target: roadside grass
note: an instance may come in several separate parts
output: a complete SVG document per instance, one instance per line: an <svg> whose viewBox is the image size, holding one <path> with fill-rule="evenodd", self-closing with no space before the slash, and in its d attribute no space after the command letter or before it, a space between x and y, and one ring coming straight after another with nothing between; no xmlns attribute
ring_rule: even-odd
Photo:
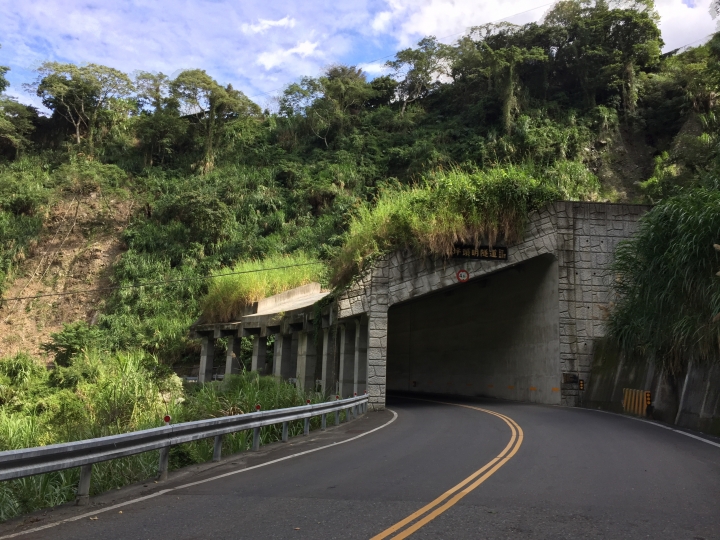
<svg viewBox="0 0 720 540"><path fill-rule="evenodd" d="M316 281L325 282L325 266L317 259L307 255L303 252L296 252L290 255L272 255L262 259L242 261L231 267L215 272L218 274L244 272L248 273L218 277L209 281L207 295L201 300L202 317L204 321L223 322L234 320L241 315L244 308L263 298Z"/></svg>
<svg viewBox="0 0 720 540"><path fill-rule="evenodd" d="M323 396L317 393L305 394L287 382L249 372L231 376L225 380L202 385L186 384L154 357L143 352L113 353L92 350L80 352L68 360L66 365L47 370L25 354L0 360L0 450L10 450L103 436L160 426L164 415L171 414L174 423L253 412L257 403L264 410L304 405L309 398L312 403L323 402ZM79 470L71 469L0 483L0 521L40 509L75 500ZM158 452L154 451L94 465L91 486L91 496L152 478L157 474ZM170 470L212 459L213 440L203 440L172 447L170 455ZM223 454L228 455L248 450L252 442L252 432L240 432L223 437ZM261 431L262 444L281 440L281 426L272 426ZM290 423L290 436L302 434L302 421ZM312 429L320 426L319 417L311 422Z"/></svg>

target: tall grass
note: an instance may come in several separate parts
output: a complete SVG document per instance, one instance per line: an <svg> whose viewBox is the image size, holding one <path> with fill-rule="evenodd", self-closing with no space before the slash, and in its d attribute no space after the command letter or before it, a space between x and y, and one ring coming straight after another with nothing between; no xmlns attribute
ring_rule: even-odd
<svg viewBox="0 0 720 540"><path fill-rule="evenodd" d="M273 255L261 260L241 261L231 268L226 268L216 274L246 272L241 274L223 276L210 280L207 294L201 302L202 316L204 321L223 322L234 320L243 313L244 308L263 298L312 282L325 280L325 266L316 259L300 252L289 255Z"/></svg>
<svg viewBox="0 0 720 540"><path fill-rule="evenodd" d="M390 251L408 247L419 253L446 257L451 254L455 243L494 243L499 240L512 242L521 236L530 212L553 200L562 198L562 191L531 176L525 168L511 166L470 173L456 170L438 172L428 177L422 185L406 188L394 188L383 191L373 205L362 206L351 222L343 244L332 261L333 283L344 284L375 258Z"/></svg>
<svg viewBox="0 0 720 540"><path fill-rule="evenodd" d="M712 246L720 240L720 192L714 189L695 189L664 200L643 217L638 235L618 246L613 269L616 276L615 287L620 299L611 314L609 322L610 335L630 358L645 358L650 356L673 373L683 372L688 362L717 362L720 358L720 322L717 316L720 311L720 279L714 275L720 265L720 255Z"/></svg>
<svg viewBox="0 0 720 540"><path fill-rule="evenodd" d="M243 373L221 382L183 386L180 380L154 357L138 351L110 354L92 350L75 355L66 366L49 371L24 354L0 360L0 451L44 445L121 433L160 426L164 415L170 413L174 423L251 412L258 403L264 410L302 405L308 397L314 404L323 400L320 394L304 394L293 385L270 377L260 377L255 373ZM41 508L58 505L74 499L78 480L78 470L68 470L0 483L0 521ZM94 465L91 487L94 494L151 478L157 473L158 452L149 452ZM170 469L209 460L212 456L212 441L198 441L171 448ZM252 435L240 432L224 437L222 451L226 454L248 450ZM279 440L282 434L278 427L262 429L261 437L264 444ZM301 433L303 423L294 423L290 427L292 435Z"/></svg>

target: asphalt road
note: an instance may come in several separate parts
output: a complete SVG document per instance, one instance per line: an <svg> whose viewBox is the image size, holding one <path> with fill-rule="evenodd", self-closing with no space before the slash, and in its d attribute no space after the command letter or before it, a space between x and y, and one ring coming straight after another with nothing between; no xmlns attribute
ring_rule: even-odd
<svg viewBox="0 0 720 540"><path fill-rule="evenodd" d="M276 539L369 539L381 533L435 500L428 510L383 538L444 539L541 539L582 538L625 539L720 539L720 448L644 422L588 410L499 402L463 403L505 415L509 420L472 408L395 398L387 406L398 414L396 420L381 429L341 445L179 489L118 508L18 537L22 539ZM371 413L324 435L315 434L291 445L275 445L260 455L225 460L222 465L171 478L167 484L152 484L96 501L98 510L121 501L229 473L363 434L392 420L392 412ZM0 536L90 512L92 509L63 508L20 527L18 522L0 528ZM456 492L450 489L489 464L486 468Z"/></svg>

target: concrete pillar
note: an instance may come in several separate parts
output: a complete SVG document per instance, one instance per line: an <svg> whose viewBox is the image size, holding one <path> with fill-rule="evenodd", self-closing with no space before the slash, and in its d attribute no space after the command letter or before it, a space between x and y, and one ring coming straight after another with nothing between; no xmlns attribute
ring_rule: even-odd
<svg viewBox="0 0 720 540"><path fill-rule="evenodd" d="M201 383L212 381L212 377L214 357L215 339L213 334L203 334L201 342L201 354L199 371L198 376L198 382Z"/></svg>
<svg viewBox="0 0 720 540"><path fill-rule="evenodd" d="M355 365L356 326L355 321L350 321L340 327L340 351L339 374L339 393L341 398L352 397L354 390Z"/></svg>
<svg viewBox="0 0 720 540"><path fill-rule="evenodd" d="M299 386L306 392L315 392L315 386L316 348L315 344L314 335L306 332L298 333L298 348L296 372L296 376Z"/></svg>
<svg viewBox="0 0 720 540"><path fill-rule="evenodd" d="M293 335L275 334L274 348L273 371L274 376L284 379L288 379L294 376L296 371L292 356Z"/></svg>
<svg viewBox="0 0 720 540"><path fill-rule="evenodd" d="M369 296L368 327L368 343L367 354L368 358L367 387L369 398L369 410L385 409L385 403L388 313L389 301L388 282L389 270L387 261L380 261L373 271L372 290Z"/></svg>
<svg viewBox="0 0 720 540"><path fill-rule="evenodd" d="M297 370L298 351L299 345L299 332L293 332L291 336L291 345L290 360L287 367L287 374L283 377L286 379L292 378L296 378Z"/></svg>
<svg viewBox="0 0 720 540"><path fill-rule="evenodd" d="M237 374L241 372L239 359L241 338L235 335L231 335L227 337L227 348L225 368L225 375Z"/></svg>
<svg viewBox="0 0 720 540"><path fill-rule="evenodd" d="M253 343L253 348L251 366L251 371L256 371L261 374L265 374L265 370L267 347L267 338L257 335L253 335L252 339Z"/></svg>
<svg viewBox="0 0 720 540"><path fill-rule="evenodd" d="M330 395L336 393L336 383L337 377L335 361L336 339L336 329L326 328L323 331L322 358L322 372L321 376L322 382L322 390L323 395Z"/></svg>
<svg viewBox="0 0 720 540"><path fill-rule="evenodd" d="M355 342L354 375L354 385L353 392L359 395L363 394L366 390L367 374L367 352L368 330L367 322L358 320L356 321Z"/></svg>

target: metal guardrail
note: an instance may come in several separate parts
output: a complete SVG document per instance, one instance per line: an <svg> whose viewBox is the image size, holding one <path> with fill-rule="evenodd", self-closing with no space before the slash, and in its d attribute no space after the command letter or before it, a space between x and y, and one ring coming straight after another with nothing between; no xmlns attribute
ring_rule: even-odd
<svg viewBox="0 0 720 540"><path fill-rule="evenodd" d="M160 449L159 480L167 479L169 450L172 446L197 440L214 437L213 461L220 461L223 435L253 429L252 451L258 451L260 446L260 428L282 423L282 441L288 441L288 422L304 420L304 435L309 435L309 419L321 415L321 430L326 428L328 414L334 413L335 426L340 423L340 412L346 409L353 418L367 411L368 395L355 397L312 405L264 411L183 423L99 438L24 449L0 452L0 481L8 480L77 467L82 467L77 495L77 504L83 505L88 503L92 464Z"/></svg>

